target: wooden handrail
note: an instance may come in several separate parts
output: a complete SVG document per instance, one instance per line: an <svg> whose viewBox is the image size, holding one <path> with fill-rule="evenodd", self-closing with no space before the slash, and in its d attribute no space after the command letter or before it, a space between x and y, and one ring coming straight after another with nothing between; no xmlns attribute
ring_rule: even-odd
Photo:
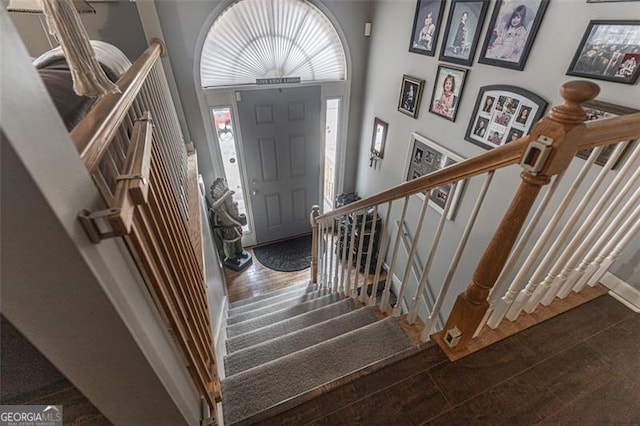
<svg viewBox="0 0 640 426"><path fill-rule="evenodd" d="M501 168L519 162L529 143L529 137L524 137L515 141L484 153L431 173L396 186L392 188L316 217L316 221L320 222L339 217L359 210L391 201L434 188Z"/></svg>
<svg viewBox="0 0 640 426"><path fill-rule="evenodd" d="M603 120L588 122L582 127L576 130L579 134L580 140L578 149L582 150L626 140L636 139L640 138L640 112L638 113L630 114Z"/></svg>
<svg viewBox="0 0 640 426"><path fill-rule="evenodd" d="M71 137L87 169L91 172L96 168L132 104L156 61L162 53L163 47L161 42L153 40L146 50L121 77L117 83L121 93L109 94L102 97L93 107L85 117L71 132Z"/></svg>

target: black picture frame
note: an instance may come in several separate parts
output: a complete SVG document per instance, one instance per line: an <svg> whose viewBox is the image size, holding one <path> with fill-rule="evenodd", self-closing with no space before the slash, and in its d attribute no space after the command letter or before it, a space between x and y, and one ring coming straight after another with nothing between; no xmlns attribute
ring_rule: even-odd
<svg viewBox="0 0 640 426"><path fill-rule="evenodd" d="M480 88L474 109L465 134L465 140L486 149L491 149L505 144L528 134L533 124L541 118L548 105L547 101L534 93L519 87L507 85L491 85Z"/></svg>
<svg viewBox="0 0 640 426"><path fill-rule="evenodd" d="M423 176L464 160L465 159L449 150L443 146L415 132L411 134L408 154L405 165L403 181L409 181ZM445 184L431 191L429 199L429 206L442 214L446 203L452 190L452 184ZM457 184L455 192L451 198L451 205L448 211L447 220L454 220L457 208L465 186L466 179ZM426 194L422 192L415 195L423 199Z"/></svg>
<svg viewBox="0 0 640 426"><path fill-rule="evenodd" d="M467 74L469 70L467 69L455 67L443 64L440 64L438 68L431 100L429 111L453 122L455 122ZM453 79L453 88L450 90L445 86Z"/></svg>
<svg viewBox="0 0 640 426"><path fill-rule="evenodd" d="M489 65L518 70L523 70L548 5L549 0L499 0L495 5L478 62ZM517 27L510 25L517 15L522 17L519 22L525 22Z"/></svg>
<svg viewBox="0 0 640 426"><path fill-rule="evenodd" d="M640 112L640 110L606 102L594 100L583 102L582 106L586 114L586 121L594 121ZM596 165L604 166L610 158L618 144L627 141L622 141L617 143L611 144L605 147L598 156L595 161ZM636 142L630 140L621 154L612 166L612 170L618 169ZM576 156L586 160L591 154L593 148L577 151Z"/></svg>
<svg viewBox="0 0 640 426"><path fill-rule="evenodd" d="M386 139L388 130L388 123L377 117L374 120L371 146L370 150L372 154L381 159L384 157L384 151L386 143Z"/></svg>
<svg viewBox="0 0 640 426"><path fill-rule="evenodd" d="M410 52L431 56L435 56L436 47L446 1L444 0L417 0L416 9L413 24L409 49ZM431 18L430 22L426 22L429 15Z"/></svg>
<svg viewBox="0 0 640 426"><path fill-rule="evenodd" d="M626 84L635 84L640 74L640 42L631 44L622 40L640 40L640 20L591 20L588 25L583 37L567 71L567 75L577 76Z"/></svg>
<svg viewBox="0 0 640 426"><path fill-rule="evenodd" d="M443 61L469 66L473 63L475 53L489 3L489 0L453 0L449 12L439 59Z"/></svg>
<svg viewBox="0 0 640 426"><path fill-rule="evenodd" d="M420 104L425 82L424 80L404 74L402 78L398 106L398 111L408 115L414 118L417 118L419 111Z"/></svg>

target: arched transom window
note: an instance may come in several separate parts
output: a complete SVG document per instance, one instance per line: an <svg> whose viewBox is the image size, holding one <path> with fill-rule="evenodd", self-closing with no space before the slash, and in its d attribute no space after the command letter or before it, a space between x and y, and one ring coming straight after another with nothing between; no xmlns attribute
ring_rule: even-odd
<svg viewBox="0 0 640 426"><path fill-rule="evenodd" d="M203 88L255 83L258 78L275 78L298 77L303 81L327 81L344 80L346 76L346 63L344 50L337 32L327 17L314 6L306 1L300 0L242 0L228 7L216 20L207 35L203 48L201 60L201 82Z"/></svg>

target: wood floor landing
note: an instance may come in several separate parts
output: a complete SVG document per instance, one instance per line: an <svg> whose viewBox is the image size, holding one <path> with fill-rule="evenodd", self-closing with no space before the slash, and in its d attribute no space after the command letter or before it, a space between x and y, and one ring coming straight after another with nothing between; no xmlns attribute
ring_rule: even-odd
<svg viewBox="0 0 640 426"><path fill-rule="evenodd" d="M460 424L637 424L640 420L640 317L608 295L604 295L455 362L450 362L437 346L433 345L422 352L381 370L347 384L265 422L270 425L295 424L333 425L340 424L393 425Z"/></svg>

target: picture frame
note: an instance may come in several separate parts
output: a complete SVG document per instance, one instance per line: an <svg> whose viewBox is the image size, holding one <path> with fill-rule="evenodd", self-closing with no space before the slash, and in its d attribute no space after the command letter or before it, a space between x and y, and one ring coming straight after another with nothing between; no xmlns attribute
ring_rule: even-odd
<svg viewBox="0 0 640 426"><path fill-rule="evenodd" d="M405 168L404 181L409 181L420 177L438 170L444 167L463 161L464 159L441 145L415 132L411 134L408 155L406 161ZM451 183L432 190L429 199L429 206L441 214L444 212L445 205L451 192L452 188ZM466 181L458 183L454 194L451 200L451 206L447 214L447 220L454 220L456 212ZM418 193L417 196L424 200L426 193Z"/></svg>
<svg viewBox="0 0 640 426"><path fill-rule="evenodd" d="M416 6L409 48L410 52L431 56L435 56L436 47L446 1L444 0L418 0Z"/></svg>
<svg viewBox="0 0 640 426"><path fill-rule="evenodd" d="M381 120L380 118L376 117L374 121L371 146L370 150L372 154L379 158L384 158L384 151L385 147L388 128L388 123Z"/></svg>
<svg viewBox="0 0 640 426"><path fill-rule="evenodd" d="M583 103L582 106L586 114L586 121L594 121L640 112L639 109L626 107L602 101L591 100ZM595 161L596 165L604 166L610 158L618 144L618 143L607 145L600 153ZM624 161L628 153L637 141L628 144L610 169L614 170L618 169ZM577 151L576 156L586 160L591 154L593 148Z"/></svg>
<svg viewBox="0 0 640 426"><path fill-rule="evenodd" d="M416 119L418 115L423 89L426 81L424 80L404 74L402 78L401 86L398 105L398 111L406 114Z"/></svg>
<svg viewBox="0 0 640 426"><path fill-rule="evenodd" d="M577 76L634 85L640 75L640 20L591 20L588 25L569 67L567 75Z"/></svg>
<svg viewBox="0 0 640 426"><path fill-rule="evenodd" d="M443 61L469 66L472 64L480 35L489 3L489 0L453 0L449 12L439 59Z"/></svg>
<svg viewBox="0 0 640 426"><path fill-rule="evenodd" d="M480 88L474 109L465 134L465 140L484 148L489 149L497 147L528 134L533 124L541 118L548 105L547 101L534 93L520 87L505 85L491 85Z"/></svg>
<svg viewBox="0 0 640 426"><path fill-rule="evenodd" d="M498 0L494 8L478 62L485 64L518 70L523 70L548 5L549 0Z"/></svg>
<svg viewBox="0 0 640 426"><path fill-rule="evenodd" d="M455 121L468 70L466 69L440 64L438 68L431 100L429 111L453 122Z"/></svg>

